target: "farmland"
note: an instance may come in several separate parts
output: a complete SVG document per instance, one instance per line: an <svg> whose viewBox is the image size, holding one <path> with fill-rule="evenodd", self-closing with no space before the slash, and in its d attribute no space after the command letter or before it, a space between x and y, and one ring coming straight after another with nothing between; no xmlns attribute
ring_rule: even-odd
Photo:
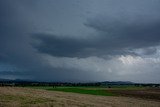
<svg viewBox="0 0 160 107"><path fill-rule="evenodd" d="M159 97L160 93L159 89L148 88L138 87L140 88L135 87L131 88L132 87L115 88L95 87L53 87L41 86L39 87L0 87L0 107L160 107L160 101ZM138 93L144 93L143 97L139 97L142 96ZM148 96L148 95L153 97L145 97Z"/></svg>
<svg viewBox="0 0 160 107"><path fill-rule="evenodd" d="M102 87L55 87L57 88L53 87L29 87L31 88L42 89L52 91L70 92L74 93L87 94L103 96L120 96L133 97L147 99L156 100L160 101L160 88L143 87L127 86L123 87L123 86L119 87L110 88Z"/></svg>

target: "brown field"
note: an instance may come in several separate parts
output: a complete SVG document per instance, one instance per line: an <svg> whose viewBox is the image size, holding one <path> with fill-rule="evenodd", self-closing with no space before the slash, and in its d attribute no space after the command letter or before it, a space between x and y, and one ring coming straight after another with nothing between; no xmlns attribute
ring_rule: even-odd
<svg viewBox="0 0 160 107"><path fill-rule="evenodd" d="M0 87L0 107L160 107L160 101L158 100L148 99L144 99L131 97L126 97L102 96L90 95L71 93L59 92L53 91L49 91L38 89L23 88L17 87Z"/></svg>
<svg viewBox="0 0 160 107"><path fill-rule="evenodd" d="M155 100L160 102L160 88L141 88L137 89L133 89L129 90L117 89L119 90L115 89L110 89L106 91L108 91L116 94L120 96L124 96L131 97L139 98L148 99Z"/></svg>

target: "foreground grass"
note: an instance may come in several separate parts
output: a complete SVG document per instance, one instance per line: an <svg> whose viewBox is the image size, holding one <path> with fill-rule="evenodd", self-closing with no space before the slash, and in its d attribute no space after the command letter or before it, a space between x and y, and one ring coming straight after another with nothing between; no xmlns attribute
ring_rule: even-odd
<svg viewBox="0 0 160 107"><path fill-rule="evenodd" d="M42 104L46 103L47 102L53 102L55 101L47 98L39 98L35 97L31 96L33 97L29 96L17 95L4 95L6 94L2 95L1 93L0 98L0 107L4 107L11 106L12 105L13 107L12 103L16 104L13 106L18 106L16 105L18 101L19 104L17 104L22 106L20 107L28 107L29 105Z"/></svg>
<svg viewBox="0 0 160 107"><path fill-rule="evenodd" d="M119 96L119 97L112 96L108 97L102 96L96 96L85 94L77 94L64 92L60 92L52 90L53 91L48 91L46 90L55 89L52 87L33 87L29 88L21 87L0 87L0 107L159 107L160 103L159 100L155 100L155 101L147 99L142 99L130 97L123 97ZM76 87L56 87L55 90L65 89L65 92L68 88L73 91L75 91L71 89ZM90 87L83 87L84 90L91 90ZM96 88L92 88L92 90L103 90L100 88L101 89ZM82 87L77 87L78 91L80 89L83 88ZM157 92L157 94L159 93L158 89L157 91L153 90L153 92ZM148 91L148 89L146 94L151 91L152 93L152 90ZM98 91L94 91L95 94ZM80 90L81 92L83 91L81 90Z"/></svg>

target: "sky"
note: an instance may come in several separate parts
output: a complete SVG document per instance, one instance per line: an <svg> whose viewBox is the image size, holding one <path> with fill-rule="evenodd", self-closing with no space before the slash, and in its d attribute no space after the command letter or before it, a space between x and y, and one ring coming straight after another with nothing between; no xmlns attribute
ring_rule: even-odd
<svg viewBox="0 0 160 107"><path fill-rule="evenodd" d="M74 82L112 81L129 81L143 83L160 83L160 0L0 0L0 78L13 79L25 79L41 81L51 81Z"/></svg>

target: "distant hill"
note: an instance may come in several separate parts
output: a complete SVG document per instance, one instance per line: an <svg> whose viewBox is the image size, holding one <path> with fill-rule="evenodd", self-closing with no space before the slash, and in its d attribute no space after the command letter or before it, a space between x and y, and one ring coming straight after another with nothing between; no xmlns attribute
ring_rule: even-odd
<svg viewBox="0 0 160 107"><path fill-rule="evenodd" d="M53 82L37 81L33 80L21 79L6 79L0 78L0 84L12 84L12 83L20 85L34 85L32 84L36 85L34 84L41 85L47 85L52 86L56 85L67 86L89 86L87 85L92 86L96 86L94 85L98 86L102 86L115 85L141 85L139 84L143 85L142 84L146 85L149 84L147 85L152 84L152 85L157 83L136 83L129 81L110 81L94 82Z"/></svg>
<svg viewBox="0 0 160 107"><path fill-rule="evenodd" d="M79 84L77 82L73 83L75 82L69 83L71 82L47 82L43 81L45 82L41 81L37 81L24 79L4 79L0 78L0 82L4 82L17 83L27 83L25 82L29 83L27 82L32 83L66 83L64 84L68 83L73 84ZM102 82L85 82L87 83L83 82L84 83L79 82L79 83L84 84L88 84L89 83L93 84L96 83L104 85L108 85L113 84L111 85L116 85L123 84L121 85L126 84L135 84L133 82L127 81L104 81Z"/></svg>
<svg viewBox="0 0 160 107"><path fill-rule="evenodd" d="M100 82L101 84L106 85L112 84L113 85L119 85L122 84L120 85L131 84L135 84L135 83L128 81L103 81L105 82Z"/></svg>

